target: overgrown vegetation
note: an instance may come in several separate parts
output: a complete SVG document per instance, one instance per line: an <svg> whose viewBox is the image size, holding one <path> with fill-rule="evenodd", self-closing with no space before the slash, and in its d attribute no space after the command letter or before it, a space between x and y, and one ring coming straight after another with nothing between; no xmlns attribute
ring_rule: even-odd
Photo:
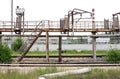
<svg viewBox="0 0 120 79"><path fill-rule="evenodd" d="M7 71L9 72L4 73L0 72L0 79L38 79L39 76L45 74L49 73L53 73L57 72L57 69L55 67L51 67L51 68L40 69L30 72L26 74L26 72L24 75L24 71L23 69L23 73L21 73L17 71L13 70L15 71L12 70Z"/></svg>
<svg viewBox="0 0 120 79"><path fill-rule="evenodd" d="M120 61L120 51L117 49L112 49L108 51L107 57L107 61L110 61L115 62Z"/></svg>
<svg viewBox="0 0 120 79"><path fill-rule="evenodd" d="M11 56L12 52L9 48L7 44L2 45L1 43L0 46L0 63L8 63L12 61L12 60Z"/></svg>
<svg viewBox="0 0 120 79"><path fill-rule="evenodd" d="M51 79L120 79L120 74L119 76L120 70L120 69L95 69L91 71L91 72L83 74L73 75L68 75L54 78ZM25 75L23 70L23 73L19 73L19 72L14 70L13 72L13 70L9 70L9 71L5 73L1 73L0 71L0 79L38 79L40 75L53 73L58 72L57 68L53 67L50 68L40 69L30 72L26 74Z"/></svg>
<svg viewBox="0 0 120 79"><path fill-rule="evenodd" d="M23 39L19 38L16 38L12 43L12 50L14 51L18 51L18 49L22 46L23 42Z"/></svg>

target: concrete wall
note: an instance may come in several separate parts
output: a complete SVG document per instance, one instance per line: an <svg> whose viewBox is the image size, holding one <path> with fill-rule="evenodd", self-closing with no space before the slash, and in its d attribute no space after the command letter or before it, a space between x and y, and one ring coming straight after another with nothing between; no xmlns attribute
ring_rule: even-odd
<svg viewBox="0 0 120 79"><path fill-rule="evenodd" d="M92 44L63 44L62 47L63 50L92 50ZM112 48L115 48L120 49L120 44L97 44L97 50L108 50ZM45 51L46 47L45 49L46 45L44 44L40 44L38 45L37 43L36 45L33 45L32 49L31 47L31 51L35 51L36 50L41 51ZM49 46L50 50L57 50L58 49L58 45L56 45L50 44Z"/></svg>

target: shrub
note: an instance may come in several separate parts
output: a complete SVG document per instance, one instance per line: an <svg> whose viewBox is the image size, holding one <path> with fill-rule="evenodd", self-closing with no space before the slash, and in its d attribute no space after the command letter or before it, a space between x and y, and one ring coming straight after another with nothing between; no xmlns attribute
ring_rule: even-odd
<svg viewBox="0 0 120 79"><path fill-rule="evenodd" d="M12 60L11 56L12 52L9 48L8 45L5 44L5 45L0 44L0 63L8 63L12 61Z"/></svg>
<svg viewBox="0 0 120 79"><path fill-rule="evenodd" d="M120 51L117 49L112 49L108 51L107 57L107 61L111 61L115 62L120 61Z"/></svg>
<svg viewBox="0 0 120 79"><path fill-rule="evenodd" d="M15 39L12 43L12 50L17 51L18 51L18 49L22 46L23 42L23 39L19 38Z"/></svg>

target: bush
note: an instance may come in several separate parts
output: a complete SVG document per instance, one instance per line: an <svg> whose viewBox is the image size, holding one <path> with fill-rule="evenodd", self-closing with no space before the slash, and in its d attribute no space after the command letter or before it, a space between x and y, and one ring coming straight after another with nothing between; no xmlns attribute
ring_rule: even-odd
<svg viewBox="0 0 120 79"><path fill-rule="evenodd" d="M0 44L0 63L8 63L12 61L12 60L11 56L12 52L9 48L8 45L5 44L5 45Z"/></svg>
<svg viewBox="0 0 120 79"><path fill-rule="evenodd" d="M18 51L18 49L22 46L23 42L23 39L19 38L15 39L12 43L12 50L17 51Z"/></svg>
<svg viewBox="0 0 120 79"><path fill-rule="evenodd" d="M112 49L108 51L107 60L107 61L111 61L115 62L120 61L120 51L117 49Z"/></svg>

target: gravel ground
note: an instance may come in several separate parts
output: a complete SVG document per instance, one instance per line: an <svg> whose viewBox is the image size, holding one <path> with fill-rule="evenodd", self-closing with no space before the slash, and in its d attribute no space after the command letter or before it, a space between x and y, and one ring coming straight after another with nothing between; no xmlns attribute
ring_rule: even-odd
<svg viewBox="0 0 120 79"><path fill-rule="evenodd" d="M86 58L62 58L62 63L74 63L87 62L93 62L93 58L88 58L84 57ZM46 63L46 59L44 58L25 58L20 62L29 63ZM51 63L58 63L58 58L50 58L49 61ZM103 58L97 58L96 61L101 62L101 61L105 61L105 60L104 56ZM16 60L18 59L13 59Z"/></svg>

